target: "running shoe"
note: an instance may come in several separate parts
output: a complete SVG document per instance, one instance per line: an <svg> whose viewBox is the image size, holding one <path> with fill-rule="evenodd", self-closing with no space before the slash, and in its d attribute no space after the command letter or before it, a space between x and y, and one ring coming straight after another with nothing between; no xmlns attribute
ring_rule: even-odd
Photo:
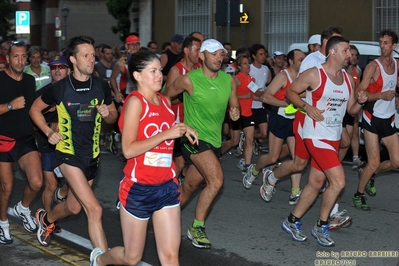
<svg viewBox="0 0 399 266"><path fill-rule="evenodd" d="M361 175L363 172L364 168L366 165L366 164L364 161L362 164L357 167L358 171L358 177L360 180Z"/></svg>
<svg viewBox="0 0 399 266"><path fill-rule="evenodd" d="M369 196L373 197L376 196L376 189L374 184L375 180L375 178L371 178L368 182L366 186L366 192Z"/></svg>
<svg viewBox="0 0 399 266"><path fill-rule="evenodd" d="M352 217L348 215L347 216L347 212L345 209L332 215L329 219L329 230L335 230L348 227L352 225Z"/></svg>
<svg viewBox="0 0 399 266"><path fill-rule="evenodd" d="M51 236L52 234L55 229L55 227L54 223L49 224L51 225L46 225L43 220L44 215L47 213L44 209L40 208L39 208L36 213L36 220L38 224L39 227L37 231L37 238L40 244L46 247L50 246Z"/></svg>
<svg viewBox="0 0 399 266"><path fill-rule="evenodd" d="M114 138L114 134L113 132L109 134L107 134L107 144L106 148L112 153L116 154L117 152L116 144Z"/></svg>
<svg viewBox="0 0 399 266"><path fill-rule="evenodd" d="M211 248L211 244L209 240L206 235L204 227L193 227L191 225L187 232L187 237L192 241L192 245L198 248L203 248L207 249Z"/></svg>
<svg viewBox="0 0 399 266"><path fill-rule="evenodd" d="M352 205L356 208L360 210L366 211L370 211L371 210L370 206L366 203L366 197L364 196L358 196L354 195L352 199Z"/></svg>
<svg viewBox="0 0 399 266"><path fill-rule="evenodd" d="M57 204L67 199L65 198L67 197L62 197L60 194L60 192L61 188L59 187L57 187L54 193L54 199L53 199L56 204Z"/></svg>
<svg viewBox="0 0 399 266"><path fill-rule="evenodd" d="M335 246L335 242L330 238L329 231L329 225L327 224L328 225L323 225L320 227L319 228L316 224L313 228L311 232L312 236L317 239L317 243L322 246L327 247L331 247Z"/></svg>
<svg viewBox="0 0 399 266"><path fill-rule="evenodd" d="M327 180L326 180L323 185L322 188L319 189L319 194L320 194L324 193L327 187Z"/></svg>
<svg viewBox="0 0 399 266"><path fill-rule="evenodd" d="M278 162L269 166L270 170L273 171L281 165L281 162Z"/></svg>
<svg viewBox="0 0 399 266"><path fill-rule="evenodd" d="M27 211L21 211L19 205L20 207L21 202L20 202L16 204L13 209L14 210L14 214L20 218L21 218L24 227L27 232L33 233L37 231L38 229L38 227L35 221L34 217L31 216L31 209L30 211L29 207Z"/></svg>
<svg viewBox="0 0 399 266"><path fill-rule="evenodd" d="M62 232L62 230L60 226L59 227L58 223L53 223L55 224L54 233L57 233L58 234Z"/></svg>
<svg viewBox="0 0 399 266"><path fill-rule="evenodd" d="M261 187L260 188L260 195L263 200L267 202L270 202L272 199L273 194L277 193L276 192L276 190L274 186L270 185L270 184L268 180L268 176L273 172L269 170L270 171L266 171L263 175L263 183Z"/></svg>
<svg viewBox="0 0 399 266"><path fill-rule="evenodd" d="M241 158L238 163L237 166L238 169L242 171L242 174L244 174L247 172L244 173L244 170L246 170L245 165L245 159L243 158Z"/></svg>
<svg viewBox="0 0 399 266"><path fill-rule="evenodd" d="M250 164L252 165L248 166L246 174L243 177L243 184L245 188L249 189L251 188L253 183L257 177L257 176L254 175L252 171L255 166L255 164Z"/></svg>
<svg viewBox="0 0 399 266"><path fill-rule="evenodd" d="M352 169L354 170L358 169L358 167L362 165L364 162L360 160L362 159L359 157L353 160L353 162Z"/></svg>
<svg viewBox="0 0 399 266"><path fill-rule="evenodd" d="M103 252L100 248L96 247L98 248L94 248L91 252L90 257L90 266L98 266L97 262L96 261L98 256L104 253Z"/></svg>
<svg viewBox="0 0 399 266"><path fill-rule="evenodd" d="M9 244L13 243L13 240L10 235L9 224L8 222L7 225L0 225L0 244Z"/></svg>
<svg viewBox="0 0 399 266"><path fill-rule="evenodd" d="M289 200L289 205L296 205L299 200L301 192L300 190L299 193L295 195L291 195L290 193Z"/></svg>
<svg viewBox="0 0 399 266"><path fill-rule="evenodd" d="M287 219L283 222L282 227L282 229L286 232L292 235L292 238L294 241L303 242L308 239L307 238L304 234L303 234L301 229L300 228L301 224L302 225L301 221L298 221L294 223L289 222L287 217Z"/></svg>

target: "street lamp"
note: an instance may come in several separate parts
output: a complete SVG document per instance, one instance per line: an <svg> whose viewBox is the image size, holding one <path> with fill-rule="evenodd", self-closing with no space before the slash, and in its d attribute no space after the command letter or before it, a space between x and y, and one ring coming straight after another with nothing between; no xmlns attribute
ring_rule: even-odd
<svg viewBox="0 0 399 266"><path fill-rule="evenodd" d="M64 40L64 47L66 46L67 36L67 20L69 13L70 9L65 5L64 6L61 10L61 14L64 19L64 32L63 36Z"/></svg>

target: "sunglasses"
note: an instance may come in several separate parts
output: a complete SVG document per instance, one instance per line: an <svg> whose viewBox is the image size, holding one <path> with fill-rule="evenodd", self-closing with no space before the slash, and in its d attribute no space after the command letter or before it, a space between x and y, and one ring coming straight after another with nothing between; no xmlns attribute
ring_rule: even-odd
<svg viewBox="0 0 399 266"><path fill-rule="evenodd" d="M67 66L66 66L62 64L60 65L54 65L50 66L50 69L53 70L57 70L58 69L63 70L67 69Z"/></svg>

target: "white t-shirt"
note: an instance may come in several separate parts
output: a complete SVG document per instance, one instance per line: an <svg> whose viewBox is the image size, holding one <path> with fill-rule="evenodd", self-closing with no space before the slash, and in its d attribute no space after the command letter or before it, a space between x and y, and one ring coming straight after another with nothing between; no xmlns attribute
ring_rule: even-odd
<svg viewBox="0 0 399 266"><path fill-rule="evenodd" d="M270 72L268 67L264 65L263 65L259 68L255 67L252 63L250 66L250 76L254 77L256 85L258 86L261 91L265 91L266 89L266 83L268 79L269 72ZM263 103L260 101L255 101L255 99L252 103L252 109L259 109L263 107Z"/></svg>
<svg viewBox="0 0 399 266"><path fill-rule="evenodd" d="M299 71L298 75L299 74L310 68L318 66L324 63L325 63L326 57L320 51L316 51L306 56L304 60L302 62Z"/></svg>

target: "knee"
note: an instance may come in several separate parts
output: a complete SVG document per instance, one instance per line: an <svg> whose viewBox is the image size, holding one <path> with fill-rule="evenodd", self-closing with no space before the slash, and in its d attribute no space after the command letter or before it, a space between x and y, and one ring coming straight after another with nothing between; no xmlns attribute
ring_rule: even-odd
<svg viewBox="0 0 399 266"><path fill-rule="evenodd" d="M4 197L9 198L12 193L13 185L12 181L11 183L5 183L1 184L1 193L0 193L2 197Z"/></svg>
<svg viewBox="0 0 399 266"><path fill-rule="evenodd" d="M296 161L293 165L292 168L292 172L294 173L303 171L307 164L307 161L306 163L302 162L300 162Z"/></svg>
<svg viewBox="0 0 399 266"><path fill-rule="evenodd" d="M136 265L141 261L142 257L142 255L136 254L133 252L127 253L125 249L124 265Z"/></svg>
<svg viewBox="0 0 399 266"><path fill-rule="evenodd" d="M28 178L28 182L29 188L35 192L39 192L41 190L43 183L43 179L41 174L36 176Z"/></svg>
<svg viewBox="0 0 399 266"><path fill-rule="evenodd" d="M178 254L175 252L169 251L171 252L164 252L161 256L160 258L162 262L162 265L178 265Z"/></svg>
<svg viewBox="0 0 399 266"><path fill-rule="evenodd" d="M345 178L340 178L333 180L329 181L329 186L333 187L335 190L340 191L346 186L346 182Z"/></svg>
<svg viewBox="0 0 399 266"><path fill-rule="evenodd" d="M215 177L211 179L207 182L207 186L217 191L218 191L222 188L224 181L223 181L224 179L222 174L221 177L222 178L216 177Z"/></svg>
<svg viewBox="0 0 399 266"><path fill-rule="evenodd" d="M395 169L399 168L399 157L397 160L393 160L393 162L391 159L391 164L393 169Z"/></svg>

